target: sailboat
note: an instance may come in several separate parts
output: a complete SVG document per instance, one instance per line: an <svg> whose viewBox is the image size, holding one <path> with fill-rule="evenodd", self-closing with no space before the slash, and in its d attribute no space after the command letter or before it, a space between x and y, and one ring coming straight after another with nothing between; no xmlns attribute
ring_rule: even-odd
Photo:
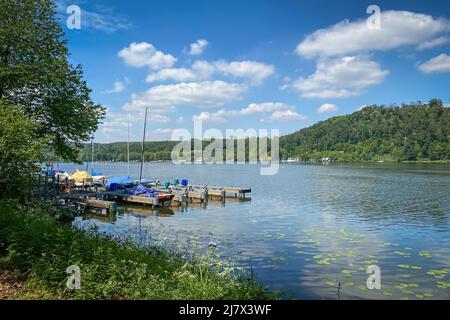
<svg viewBox="0 0 450 320"><path fill-rule="evenodd" d="M166 206L170 205L171 201L174 197L174 194L170 194L160 193L155 190L151 188L145 187L149 184L155 182L154 180L143 179L143 170L145 159L145 150L146 130L147 124L148 106L145 111L144 129L143 136L141 154L141 159L139 180L132 185L129 176L125 177L111 177L108 183L107 188L112 189L123 189L125 193L134 196L159 199L159 202L162 206ZM129 129L128 130L127 156L128 164L128 175L129 173ZM128 201L133 201L132 199L128 199Z"/></svg>
<svg viewBox="0 0 450 320"><path fill-rule="evenodd" d="M94 185L105 186L106 182L108 179L108 177L103 175L101 172L96 172L94 169L95 158L94 160L95 151L94 153L95 147L94 140L94 136L92 136L91 141L91 171L92 181Z"/></svg>

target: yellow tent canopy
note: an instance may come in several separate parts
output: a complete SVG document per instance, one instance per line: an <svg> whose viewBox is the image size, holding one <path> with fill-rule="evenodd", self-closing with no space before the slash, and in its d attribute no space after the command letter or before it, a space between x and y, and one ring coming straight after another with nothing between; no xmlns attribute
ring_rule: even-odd
<svg viewBox="0 0 450 320"><path fill-rule="evenodd" d="M76 182L80 183L87 182L92 182L93 180L92 176L90 176L88 172L84 171L78 171L76 172L70 176L70 179L75 181Z"/></svg>

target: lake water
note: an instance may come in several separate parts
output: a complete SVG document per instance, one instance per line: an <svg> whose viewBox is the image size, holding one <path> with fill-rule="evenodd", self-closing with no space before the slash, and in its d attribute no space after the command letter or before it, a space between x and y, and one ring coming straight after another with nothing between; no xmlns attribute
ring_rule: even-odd
<svg viewBox="0 0 450 320"><path fill-rule="evenodd" d="M283 164L276 176L261 176L257 165L175 165L167 163L146 163L144 177L162 179L187 178L189 183L246 187L252 187L251 201L241 202L211 203L205 207L189 207L185 209L159 213L139 208L123 210L113 223L96 219L78 219L75 223L83 227L97 225L101 231L121 237L131 237L139 243L145 242L146 235L151 234L167 244L194 238L206 246L211 241L215 241L224 255L232 257L238 264L253 269L258 279L272 290L280 290L288 297L303 299L450 299L450 165L384 164L306 165ZM127 175L127 163L97 163L95 170L107 175ZM366 268L376 264L381 270L381 289L368 290L366 284L368 276ZM131 176L137 178L139 170L139 163L131 164ZM74 165L64 164L60 168L74 171Z"/></svg>

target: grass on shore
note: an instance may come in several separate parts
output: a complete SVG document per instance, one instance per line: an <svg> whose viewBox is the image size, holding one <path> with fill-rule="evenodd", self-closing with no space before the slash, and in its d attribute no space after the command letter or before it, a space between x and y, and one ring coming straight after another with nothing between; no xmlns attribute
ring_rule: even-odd
<svg viewBox="0 0 450 320"><path fill-rule="evenodd" d="M93 230L87 231L74 228L57 222L47 207L21 207L15 204L0 204L0 272L7 270L22 283L20 293L9 298L18 299L264 299L275 298L259 284L241 270L237 270L214 258L210 254L198 255L193 259L185 260L178 254L156 247L139 247L130 241L121 243L110 239ZM81 288L77 290L68 290L66 283L69 276L65 270L73 264L81 268Z"/></svg>

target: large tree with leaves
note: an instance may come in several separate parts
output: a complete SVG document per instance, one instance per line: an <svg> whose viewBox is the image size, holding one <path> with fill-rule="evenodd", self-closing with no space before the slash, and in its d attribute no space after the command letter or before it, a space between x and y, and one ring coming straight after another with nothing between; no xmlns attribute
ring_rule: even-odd
<svg viewBox="0 0 450 320"><path fill-rule="evenodd" d="M36 171L36 162L41 161L44 157L43 152L46 141L46 138L36 138L34 133L37 125L35 121L15 106L6 105L0 101L0 198L12 196L17 196L28 189L29 173Z"/></svg>
<svg viewBox="0 0 450 320"><path fill-rule="evenodd" d="M81 66L73 66L68 62L69 53L63 30L56 18L55 5L51 0L0 0L0 100L9 105L14 105L39 124L35 128L34 134L37 139L46 138L50 147L61 159L72 160L76 159L76 149L83 141L87 141L98 125L104 114L104 107L94 104L90 97L90 90L83 79Z"/></svg>

